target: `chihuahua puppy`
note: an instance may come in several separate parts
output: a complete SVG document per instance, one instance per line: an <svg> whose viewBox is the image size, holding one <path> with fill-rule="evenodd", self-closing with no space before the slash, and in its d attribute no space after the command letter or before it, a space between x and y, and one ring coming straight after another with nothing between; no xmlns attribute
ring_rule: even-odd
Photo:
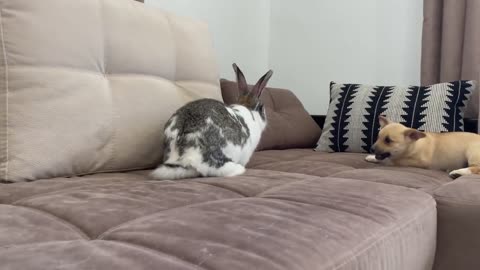
<svg viewBox="0 0 480 270"><path fill-rule="evenodd" d="M443 170L449 172L450 176L455 179L461 176L473 174L480 174L480 135L464 132L437 133L423 132L406 127L401 124L392 122L383 116L379 116L380 128L381 128L376 142L372 148L373 155L366 156L366 161L375 163L379 163L385 160L387 164L398 166L405 166L439 170Z"/></svg>

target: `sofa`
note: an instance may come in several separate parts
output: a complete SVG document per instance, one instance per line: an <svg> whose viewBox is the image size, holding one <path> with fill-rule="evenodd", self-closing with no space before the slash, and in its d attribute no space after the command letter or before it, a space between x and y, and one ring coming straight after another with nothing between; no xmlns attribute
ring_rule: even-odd
<svg viewBox="0 0 480 270"><path fill-rule="evenodd" d="M219 78L211 41L206 24L143 6L131 0L0 0L1 44L0 65L0 119L0 240L0 270L57 269L217 269L308 270L312 269L423 270L480 269L480 258L476 255L480 249L480 178L474 175L451 181L446 172L409 168L388 167L364 162L365 154L347 153L325 153L312 151L321 130L322 117L310 117L293 93L283 89L268 89L263 96L270 124L244 175L230 178L203 178L174 181L153 181L148 174L160 161L162 153L162 130L171 113L186 102L200 98L212 98L232 102L235 84Z"/></svg>

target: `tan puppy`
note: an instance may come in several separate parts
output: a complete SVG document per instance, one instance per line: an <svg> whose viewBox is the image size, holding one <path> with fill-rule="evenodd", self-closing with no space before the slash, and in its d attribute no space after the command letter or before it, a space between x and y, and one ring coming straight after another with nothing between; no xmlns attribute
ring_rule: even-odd
<svg viewBox="0 0 480 270"><path fill-rule="evenodd" d="M401 124L392 122L381 115L379 118L381 129L378 136L377 142L373 145L372 150L376 154L367 156L366 160L374 163L378 163L384 160L394 166L407 166L448 171L453 179L465 175L476 174L480 174L480 135L463 132L437 133L422 132L414 129L408 128Z"/></svg>

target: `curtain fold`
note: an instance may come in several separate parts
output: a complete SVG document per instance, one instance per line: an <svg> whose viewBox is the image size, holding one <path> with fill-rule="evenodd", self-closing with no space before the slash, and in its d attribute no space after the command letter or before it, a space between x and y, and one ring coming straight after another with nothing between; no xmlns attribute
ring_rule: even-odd
<svg viewBox="0 0 480 270"><path fill-rule="evenodd" d="M463 79L480 81L480 0L424 0L424 15L422 45L422 56L421 79L423 85L431 84ZM478 118L479 97L478 88L472 97L466 113L467 117Z"/></svg>

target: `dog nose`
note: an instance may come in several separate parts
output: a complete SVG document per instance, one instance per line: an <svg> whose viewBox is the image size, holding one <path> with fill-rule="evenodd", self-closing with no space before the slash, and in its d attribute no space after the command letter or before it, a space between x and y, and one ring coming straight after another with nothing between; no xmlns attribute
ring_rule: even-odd
<svg viewBox="0 0 480 270"><path fill-rule="evenodd" d="M370 153L375 153L375 146L372 146L370 150Z"/></svg>

